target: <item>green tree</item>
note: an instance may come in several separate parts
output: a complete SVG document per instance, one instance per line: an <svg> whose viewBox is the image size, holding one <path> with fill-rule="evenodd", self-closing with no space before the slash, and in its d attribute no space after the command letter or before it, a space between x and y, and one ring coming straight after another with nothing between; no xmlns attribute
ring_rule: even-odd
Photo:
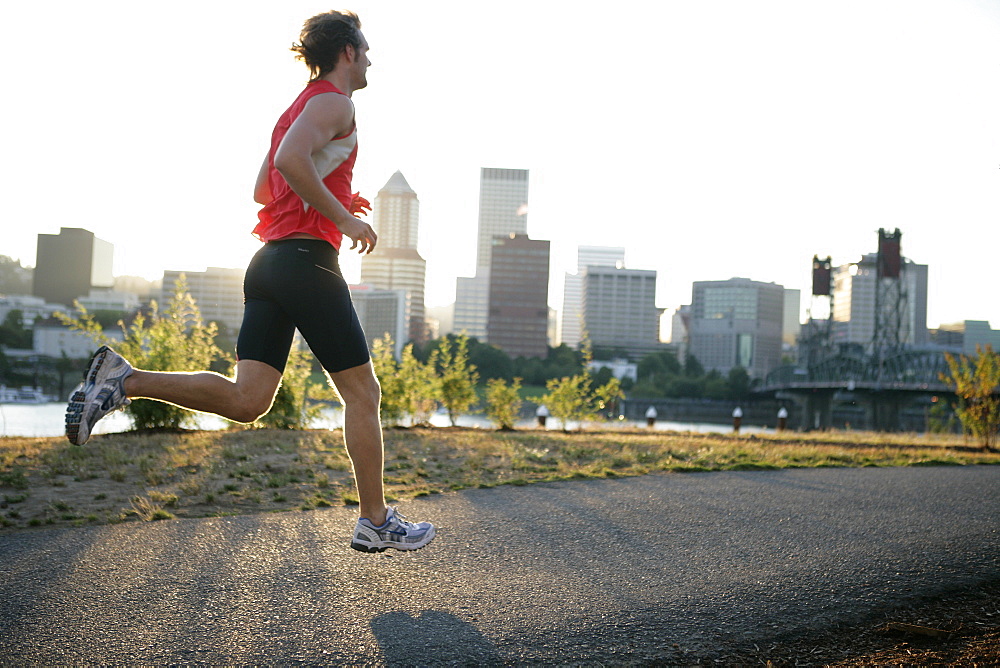
<svg viewBox="0 0 1000 668"><path fill-rule="evenodd" d="M479 377L475 366L469 362L468 347L468 337L464 334L456 337L444 337L432 354L428 364L432 370L437 370L439 398L446 409L452 426L456 426L459 415L469 412L470 407L477 401L476 388Z"/></svg>
<svg viewBox="0 0 1000 668"><path fill-rule="evenodd" d="M588 414L587 389L588 377L584 374L578 374L555 379L551 379L546 382L547 393L536 400L547 407L551 416L560 421L562 430L566 431L570 421L578 421L582 430L583 422Z"/></svg>
<svg viewBox="0 0 1000 668"><path fill-rule="evenodd" d="M111 345L138 368L154 371L198 371L208 369L215 358L227 358L214 343L216 331L214 324L205 324L182 276L175 285L175 289L164 310L160 311L156 302L152 302L150 314L139 313L128 326L119 321L125 340L115 341L106 336L103 329L93 316L77 303L78 317L57 313L55 317L74 330L83 332L97 345ZM140 399L132 401L126 409L135 429L181 428L194 425L195 413L170 404L151 400Z"/></svg>
<svg viewBox="0 0 1000 668"><path fill-rule="evenodd" d="M374 340L372 348L372 358L375 374L379 382L381 390L381 419L384 426L398 426L406 412L404 392L404 384L399 372L399 364L395 357L393 341L390 335L386 333L384 337Z"/></svg>
<svg viewBox="0 0 1000 668"><path fill-rule="evenodd" d="M977 355L973 360L963 355L956 357L949 354L945 355L950 373L941 374L941 380L953 388L958 398L956 413L966 432L974 436L985 450L995 444L1000 423L1000 353L994 352L990 346L983 348L977 345Z"/></svg>
<svg viewBox="0 0 1000 668"><path fill-rule="evenodd" d="M699 378L705 375L705 369L698 359L693 355L689 353L686 356L683 368L684 375L690 378Z"/></svg>
<svg viewBox="0 0 1000 668"><path fill-rule="evenodd" d="M581 352L579 367L574 375L551 379L546 382L547 394L535 399L539 403L544 404L554 418L560 421L563 431L567 429L569 422L577 422L581 431L585 422L600 419L607 408L623 397L620 383L617 378L612 377L604 384L598 386L590 372L589 368L592 357L589 341L585 340Z"/></svg>
<svg viewBox="0 0 1000 668"><path fill-rule="evenodd" d="M436 402L440 395L440 382L431 364L423 363L413 355L413 344L407 344L403 350L399 366L398 372L402 385L402 393L404 410L410 417L411 425L429 426L431 417L435 409Z"/></svg>
<svg viewBox="0 0 1000 668"><path fill-rule="evenodd" d="M32 270L21 265L20 261L5 255L0 255L0 294L15 295L30 295L32 290Z"/></svg>
<svg viewBox="0 0 1000 668"><path fill-rule="evenodd" d="M31 349L33 346L33 333L31 327L26 327L23 322L23 312L19 309L12 309L5 318L0 328L0 346L18 349Z"/></svg>
<svg viewBox="0 0 1000 668"><path fill-rule="evenodd" d="M507 431L513 430L523 403L520 397L521 379L516 377L509 385L503 378L495 378L487 381L486 400L487 405L486 412L488 417L500 430Z"/></svg>
<svg viewBox="0 0 1000 668"><path fill-rule="evenodd" d="M727 380L729 393L729 398L739 401L744 399L749 395L751 384L749 373L742 367L738 366L730 369Z"/></svg>

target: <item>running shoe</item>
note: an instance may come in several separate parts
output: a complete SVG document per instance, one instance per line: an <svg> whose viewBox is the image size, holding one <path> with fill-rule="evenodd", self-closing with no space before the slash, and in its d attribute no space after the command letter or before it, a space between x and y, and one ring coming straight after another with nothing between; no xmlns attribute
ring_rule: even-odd
<svg viewBox="0 0 1000 668"><path fill-rule="evenodd" d="M407 520L393 507L388 507L386 521L383 525L376 527L366 518L360 518L357 522L351 547L359 551L371 553L384 551L389 548L401 550L414 550L422 548L432 540L435 535L435 527L429 522L414 523Z"/></svg>
<svg viewBox="0 0 1000 668"><path fill-rule="evenodd" d="M71 395L65 418L66 436L73 444L82 445L89 440L93 427L99 420L112 411L122 409L131 402L125 395L124 380L134 372L130 363L107 346L102 346L93 355L84 373L83 380Z"/></svg>

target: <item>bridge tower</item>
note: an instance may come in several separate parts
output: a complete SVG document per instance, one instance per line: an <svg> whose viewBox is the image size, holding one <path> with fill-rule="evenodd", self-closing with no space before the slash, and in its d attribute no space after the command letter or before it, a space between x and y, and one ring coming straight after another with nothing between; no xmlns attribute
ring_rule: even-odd
<svg viewBox="0 0 1000 668"><path fill-rule="evenodd" d="M812 263L812 297L808 312L809 318L799 338L800 351L804 353L800 358L806 368L810 368L832 355L833 292L832 287L832 257L822 259L814 255ZM826 318L814 317L817 311L826 311Z"/></svg>
<svg viewBox="0 0 1000 668"><path fill-rule="evenodd" d="M878 229L879 236L876 269L875 312L873 337L871 347L872 360L879 369L878 380L882 380L886 358L900 352L908 337L908 297L905 280L901 280L902 267L901 244L901 233L898 228L893 232L888 232L884 229Z"/></svg>

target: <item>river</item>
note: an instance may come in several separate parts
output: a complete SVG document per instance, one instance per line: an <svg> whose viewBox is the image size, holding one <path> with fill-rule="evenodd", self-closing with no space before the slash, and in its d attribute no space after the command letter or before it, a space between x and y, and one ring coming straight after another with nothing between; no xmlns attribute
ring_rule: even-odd
<svg viewBox="0 0 1000 668"><path fill-rule="evenodd" d="M60 402L40 404L0 404L0 437L26 436L31 437L50 437L63 435L63 425L66 403ZM657 421L654 429L665 431L689 431L703 433L724 433L732 431L732 425ZM94 430L94 434L115 433L131 429L131 423L125 412L115 412L101 420ZM325 408L310 426L314 428L339 428L342 424L342 410L338 408ZM207 430L218 430L227 428L229 422L214 415L198 414L197 419L198 427ZM588 428L628 428L645 427L645 422L621 420L589 424ZM482 428L492 428L492 424L483 416L472 415L459 417L458 426ZM447 414L435 413L431 419L431 425L439 427L451 426ZM740 433L770 433L774 430L744 425ZM534 419L524 419L516 425L520 428L533 428L537 425ZM547 422L547 429L557 430L562 427L558 421L550 417ZM574 429L578 425L570 424L570 428Z"/></svg>

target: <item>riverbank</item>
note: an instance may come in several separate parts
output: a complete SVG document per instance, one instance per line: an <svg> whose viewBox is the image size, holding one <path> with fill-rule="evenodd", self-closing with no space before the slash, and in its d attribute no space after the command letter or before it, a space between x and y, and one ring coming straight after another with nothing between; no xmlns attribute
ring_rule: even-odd
<svg viewBox="0 0 1000 668"><path fill-rule="evenodd" d="M54 526L75 526L164 519L274 512L297 512L358 503L350 465L339 430L282 431L246 430L123 433L94 436L86 447L72 446L62 437L0 439L0 532ZM640 475L655 472L690 472L836 466L904 466L1000 464L1000 453L982 451L958 437L943 435L886 434L856 432L728 434L621 429L572 432L527 429L508 432L468 428L386 429L386 493L391 502L468 488L562 480Z"/></svg>

